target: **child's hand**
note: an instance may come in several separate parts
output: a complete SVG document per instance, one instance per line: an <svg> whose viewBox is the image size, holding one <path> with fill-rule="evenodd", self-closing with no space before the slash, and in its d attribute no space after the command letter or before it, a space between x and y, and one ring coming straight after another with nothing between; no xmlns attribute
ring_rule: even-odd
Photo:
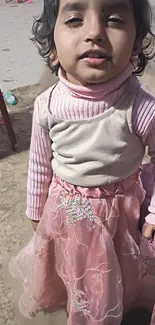
<svg viewBox="0 0 155 325"><path fill-rule="evenodd" d="M146 222L144 228L144 232L143 233L144 237L148 240L153 240L153 238L155 230L155 225L150 224Z"/></svg>
<svg viewBox="0 0 155 325"><path fill-rule="evenodd" d="M31 224L33 228L34 231L36 231L39 221L31 220Z"/></svg>

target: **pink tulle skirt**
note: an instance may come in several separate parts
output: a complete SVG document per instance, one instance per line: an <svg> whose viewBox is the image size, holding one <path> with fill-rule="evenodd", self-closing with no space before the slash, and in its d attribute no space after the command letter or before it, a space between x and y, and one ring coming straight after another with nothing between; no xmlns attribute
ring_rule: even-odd
<svg viewBox="0 0 155 325"><path fill-rule="evenodd" d="M22 314L29 319L39 311L55 311L61 307L66 307L68 315L67 325L120 325L124 313L135 307L146 307L152 311L155 298L155 262L144 240L141 243L141 237L138 228L140 206L144 199L145 193L140 182L138 173L119 183L96 188L83 188L71 185L54 176L41 220L38 225L37 231L27 246L22 249L16 257L12 259L9 266L11 273L23 283L24 291L19 301L19 307Z"/></svg>

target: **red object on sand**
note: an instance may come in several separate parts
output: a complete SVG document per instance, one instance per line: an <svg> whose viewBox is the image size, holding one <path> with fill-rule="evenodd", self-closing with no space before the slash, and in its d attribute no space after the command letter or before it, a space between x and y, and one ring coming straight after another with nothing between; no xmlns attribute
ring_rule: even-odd
<svg viewBox="0 0 155 325"><path fill-rule="evenodd" d="M5 125L5 124L4 120L0 118L0 125Z"/></svg>

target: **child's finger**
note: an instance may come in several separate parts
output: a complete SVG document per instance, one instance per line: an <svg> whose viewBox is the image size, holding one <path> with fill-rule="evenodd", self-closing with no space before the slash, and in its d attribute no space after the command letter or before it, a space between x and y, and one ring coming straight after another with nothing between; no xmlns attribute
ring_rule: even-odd
<svg viewBox="0 0 155 325"><path fill-rule="evenodd" d="M145 226L144 233L143 233L145 238L149 240L152 239L153 232L154 228L153 225L146 223Z"/></svg>

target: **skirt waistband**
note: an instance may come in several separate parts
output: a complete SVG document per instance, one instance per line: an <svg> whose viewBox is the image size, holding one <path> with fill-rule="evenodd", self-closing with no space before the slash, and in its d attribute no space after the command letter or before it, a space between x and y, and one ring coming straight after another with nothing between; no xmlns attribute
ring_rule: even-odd
<svg viewBox="0 0 155 325"><path fill-rule="evenodd" d="M66 191L73 194L81 195L84 197L101 198L107 196L121 195L122 194L127 190L133 186L133 184L137 183L141 184L140 177L140 170L138 170L138 171L129 177L117 183L104 185L105 186L93 187L88 187L90 188L85 187L77 186L71 184L59 178L58 176L54 175L52 181L51 187L50 188L50 192L57 187L58 184Z"/></svg>

